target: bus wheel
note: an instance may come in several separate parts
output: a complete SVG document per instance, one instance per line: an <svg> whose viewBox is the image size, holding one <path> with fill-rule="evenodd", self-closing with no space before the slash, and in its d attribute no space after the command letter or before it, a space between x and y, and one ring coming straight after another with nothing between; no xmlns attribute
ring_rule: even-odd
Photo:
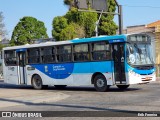
<svg viewBox="0 0 160 120"><path fill-rule="evenodd" d="M55 85L54 84L55 88L59 89L63 89L68 85Z"/></svg>
<svg viewBox="0 0 160 120"><path fill-rule="evenodd" d="M109 88L108 84L107 86L107 81L105 77L102 75L97 75L94 79L94 86L97 91L102 92L106 92Z"/></svg>
<svg viewBox="0 0 160 120"><path fill-rule="evenodd" d="M117 85L117 86L120 90L124 90L128 88L130 86L128 85Z"/></svg>
<svg viewBox="0 0 160 120"><path fill-rule="evenodd" d="M35 89L39 90L43 88L42 80L40 76L38 75L34 75L32 79L32 85L34 88Z"/></svg>

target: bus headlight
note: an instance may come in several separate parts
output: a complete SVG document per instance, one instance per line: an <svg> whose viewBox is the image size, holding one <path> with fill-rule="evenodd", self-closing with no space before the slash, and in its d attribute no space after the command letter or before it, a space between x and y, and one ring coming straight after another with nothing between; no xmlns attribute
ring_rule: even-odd
<svg viewBox="0 0 160 120"><path fill-rule="evenodd" d="M139 77L141 76L133 71L129 71L129 76L134 76Z"/></svg>

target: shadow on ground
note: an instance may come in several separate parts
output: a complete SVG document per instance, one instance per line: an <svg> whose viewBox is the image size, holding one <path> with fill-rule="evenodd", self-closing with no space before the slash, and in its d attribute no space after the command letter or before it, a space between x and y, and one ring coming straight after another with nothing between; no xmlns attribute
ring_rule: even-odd
<svg viewBox="0 0 160 120"><path fill-rule="evenodd" d="M86 91L91 92L97 92L94 87L82 86L78 87L80 86L77 87L76 85L76 87L70 86L67 87L62 89L58 89L53 86L50 86L46 89L42 89L45 90L51 90L66 91L83 91L88 92ZM32 86L20 85L22 86L18 85L6 84L2 82L0 82L0 89L23 89L30 90L34 90ZM110 87L108 91L106 92L125 92L134 91L141 90L141 88L133 88L131 85L129 88L125 90L121 90L116 87Z"/></svg>

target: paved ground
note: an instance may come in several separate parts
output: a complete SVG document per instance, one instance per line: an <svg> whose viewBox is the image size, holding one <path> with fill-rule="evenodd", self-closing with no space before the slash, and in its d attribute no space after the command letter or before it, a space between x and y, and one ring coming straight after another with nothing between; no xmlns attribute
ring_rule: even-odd
<svg viewBox="0 0 160 120"><path fill-rule="evenodd" d="M117 116L120 114L129 113L129 111L160 111L160 81L155 82L150 84L140 85L132 85L129 89L125 91L121 91L117 88L115 87L111 87L109 92L102 93L98 92L97 93L93 87L68 87L62 90L58 90L53 87L49 87L48 89L44 90L35 90L31 87L10 85L4 84L2 80L0 83L0 110L2 111L106 111ZM150 119L148 118L141 118L142 120L145 119ZM98 119L105 119L103 118L95 118ZM76 112L75 114L79 114L80 113ZM66 118L69 119L75 119L73 118ZM130 118L133 119L139 119L137 118ZM92 118L86 118L89 119L94 119ZM59 119L59 118L53 118L55 119ZM109 118L112 119L116 119L114 118ZM124 118L120 118L120 120L122 119ZM157 119L159 118L155 118L153 119ZM116 112L119 111L121 112ZM69 114L65 115L66 116ZM79 119L81 118L76 118Z"/></svg>

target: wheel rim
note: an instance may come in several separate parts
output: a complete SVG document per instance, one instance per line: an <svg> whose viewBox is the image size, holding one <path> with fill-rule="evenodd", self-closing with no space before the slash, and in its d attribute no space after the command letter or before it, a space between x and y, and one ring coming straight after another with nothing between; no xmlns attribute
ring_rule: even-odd
<svg viewBox="0 0 160 120"><path fill-rule="evenodd" d="M39 79L36 79L36 85L38 86L42 85L41 84Z"/></svg>
<svg viewBox="0 0 160 120"><path fill-rule="evenodd" d="M105 83L103 79L98 79L97 82L97 87L101 87L100 88L104 86Z"/></svg>
<svg viewBox="0 0 160 120"><path fill-rule="evenodd" d="M35 77L34 80L34 85L37 87L41 87L41 81L39 77Z"/></svg>

